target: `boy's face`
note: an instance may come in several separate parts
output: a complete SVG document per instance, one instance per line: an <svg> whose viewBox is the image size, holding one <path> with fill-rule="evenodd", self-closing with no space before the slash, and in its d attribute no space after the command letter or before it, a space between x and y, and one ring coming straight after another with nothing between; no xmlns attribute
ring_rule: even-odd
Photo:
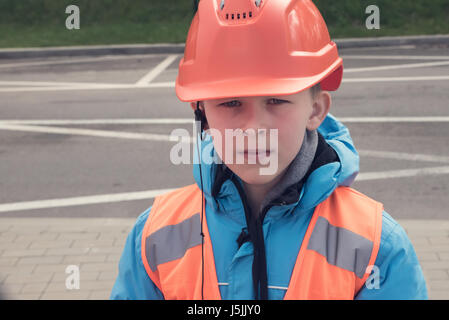
<svg viewBox="0 0 449 320"><path fill-rule="evenodd" d="M292 95L248 97L242 97L208 100L200 103L200 108L204 110L207 121L206 129L211 129L210 133L213 139L215 149L224 163L247 184L267 184L283 173L299 151L302 145L306 129L313 130L318 128L328 112L331 101L329 92L321 91L314 98L309 89ZM232 137L236 129L247 130L248 136L241 135L240 144L237 138ZM237 157L243 158L243 163L237 163ZM270 169L264 171L269 173L261 174L261 168ZM265 155L256 152L267 150ZM245 154L245 150L251 150Z"/></svg>

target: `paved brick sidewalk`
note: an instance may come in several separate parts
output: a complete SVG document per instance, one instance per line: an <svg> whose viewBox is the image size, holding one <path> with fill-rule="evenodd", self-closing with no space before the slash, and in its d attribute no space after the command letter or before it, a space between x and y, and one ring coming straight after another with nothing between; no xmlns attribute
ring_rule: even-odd
<svg viewBox="0 0 449 320"><path fill-rule="evenodd" d="M95 218L0 218L0 282L2 297L8 299L108 299L118 270L118 263L127 235L136 219ZM431 299L449 299L449 220L397 220L406 230L414 245L424 271ZM68 265L79 265L80 289L66 290L66 279L71 276L73 271L65 272Z"/></svg>
<svg viewBox="0 0 449 320"><path fill-rule="evenodd" d="M136 219L82 218L0 218L0 281L3 295L8 299L108 299L118 270L118 263L127 235ZM80 289L66 290L66 280L74 271L65 272L68 265L79 265Z"/></svg>

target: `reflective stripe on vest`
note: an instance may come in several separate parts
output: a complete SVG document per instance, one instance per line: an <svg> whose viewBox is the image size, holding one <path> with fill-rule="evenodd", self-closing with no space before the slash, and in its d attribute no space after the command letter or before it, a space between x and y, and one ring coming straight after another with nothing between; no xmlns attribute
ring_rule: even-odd
<svg viewBox="0 0 449 320"><path fill-rule="evenodd" d="M155 272L158 265L178 259L183 257L188 249L200 244L202 240L200 235L201 227L200 213L198 213L176 225L169 225L162 228L153 233L146 238L146 243L145 247L146 253L146 257L153 257L147 261L152 271Z"/></svg>
<svg viewBox="0 0 449 320"><path fill-rule="evenodd" d="M301 246L284 299L352 299L363 286L370 273L379 249L383 205L348 187L339 187L324 201L316 207ZM165 299L201 299L201 238L200 234L201 192L197 185L193 184L176 190L156 198L143 231L142 240L142 260L149 276L164 295ZM204 260L205 271L204 278L204 299L221 299L219 291L212 246L204 213L203 230L205 235Z"/></svg>
<svg viewBox="0 0 449 320"><path fill-rule="evenodd" d="M349 230L331 225L327 219L319 216L311 236L307 249L315 251L325 257L328 263L353 272L361 279L365 273L365 269L368 264L372 250L373 242Z"/></svg>

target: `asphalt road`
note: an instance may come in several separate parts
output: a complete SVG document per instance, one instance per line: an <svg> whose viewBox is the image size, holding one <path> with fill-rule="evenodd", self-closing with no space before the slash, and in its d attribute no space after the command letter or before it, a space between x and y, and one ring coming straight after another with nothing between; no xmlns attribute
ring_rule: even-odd
<svg viewBox="0 0 449 320"><path fill-rule="evenodd" d="M153 203L152 191L175 188L194 183L191 165L173 165L169 158L170 149L175 143L163 139L175 128L185 128L192 132L192 125L186 121L194 117L189 105L178 100L174 91L174 84L181 55L144 55L130 56L0 60L0 216L17 217L33 216L70 217L136 217ZM340 50L345 66L344 82L337 92L332 93L333 103L331 113L341 119L349 128L355 144L361 155L361 173L352 187L384 203L385 209L396 219L449 219L449 48L442 46L422 47L404 46L399 47L352 49ZM154 124L147 119L185 119L183 123Z"/></svg>

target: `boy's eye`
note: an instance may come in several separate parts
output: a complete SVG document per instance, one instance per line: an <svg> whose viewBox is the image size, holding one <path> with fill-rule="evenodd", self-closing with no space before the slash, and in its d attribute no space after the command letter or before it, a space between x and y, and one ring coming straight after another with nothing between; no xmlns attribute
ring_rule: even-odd
<svg viewBox="0 0 449 320"><path fill-rule="evenodd" d="M220 104L222 106L228 107L230 108L239 106L240 102L237 100L234 100ZM266 101L270 104L279 104L285 103L289 102L284 100L273 98L270 99Z"/></svg>
<svg viewBox="0 0 449 320"><path fill-rule="evenodd" d="M231 108L233 107L237 107L239 105L236 103L239 103L239 101L235 100L227 102L220 104L220 105Z"/></svg>
<svg viewBox="0 0 449 320"><path fill-rule="evenodd" d="M273 99L269 99L268 102L273 102L273 104L280 104L288 102L280 99L272 98Z"/></svg>

